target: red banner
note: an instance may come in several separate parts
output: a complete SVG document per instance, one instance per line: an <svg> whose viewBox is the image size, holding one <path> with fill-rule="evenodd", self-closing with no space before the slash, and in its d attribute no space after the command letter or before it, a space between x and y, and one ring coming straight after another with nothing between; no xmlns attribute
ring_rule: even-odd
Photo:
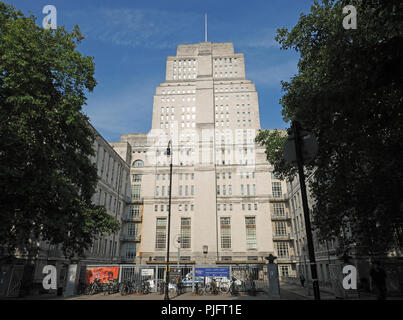
<svg viewBox="0 0 403 320"><path fill-rule="evenodd" d="M107 283L112 280L114 279L118 279L119 273L119 268L118 266L114 267L104 267L100 266L102 267L87 267L86 272L86 283L93 283L95 279L99 279L101 283Z"/></svg>

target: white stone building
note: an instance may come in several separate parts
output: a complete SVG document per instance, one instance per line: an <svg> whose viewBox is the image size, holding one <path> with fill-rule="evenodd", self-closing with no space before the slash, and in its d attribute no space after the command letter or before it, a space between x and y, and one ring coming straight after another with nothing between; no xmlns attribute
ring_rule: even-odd
<svg viewBox="0 0 403 320"><path fill-rule="evenodd" d="M168 140L172 141L173 176L172 181L172 202L170 236L170 261L177 261L177 249L173 241L181 235L181 262L201 264L238 263L265 263L264 258L271 253L281 257L277 262L285 266L279 271L289 275L296 274L290 258L293 254L286 184L271 175L272 168L266 160L264 149L255 144L254 139L260 127L258 96L254 83L246 79L243 53L234 53L233 43L204 43L179 45L176 56L168 56L166 66L166 80L156 88L153 105L152 128L149 133L122 135L120 142L129 144L132 149L131 169L132 193L132 212L138 215L123 232L128 232L127 239L123 234L122 255L125 262L152 263L162 263L166 260L168 225L169 173L169 158L166 154ZM208 246L208 254L203 253L204 246ZM132 259L134 250L137 259Z"/></svg>

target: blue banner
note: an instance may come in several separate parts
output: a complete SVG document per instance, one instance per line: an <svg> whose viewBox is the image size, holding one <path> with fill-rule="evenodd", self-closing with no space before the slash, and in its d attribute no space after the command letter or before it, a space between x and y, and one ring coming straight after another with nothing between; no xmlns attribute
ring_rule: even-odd
<svg viewBox="0 0 403 320"><path fill-rule="evenodd" d="M227 267L220 267L218 268L195 268L195 276L198 277L229 277L229 268Z"/></svg>

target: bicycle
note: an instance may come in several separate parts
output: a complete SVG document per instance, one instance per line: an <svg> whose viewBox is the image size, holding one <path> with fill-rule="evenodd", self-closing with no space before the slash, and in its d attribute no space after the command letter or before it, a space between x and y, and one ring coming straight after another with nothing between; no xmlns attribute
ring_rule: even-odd
<svg viewBox="0 0 403 320"><path fill-rule="evenodd" d="M208 294L215 294L215 295L219 293L217 285L215 279L213 279L210 283L206 285L205 289L205 293Z"/></svg>
<svg viewBox="0 0 403 320"><path fill-rule="evenodd" d="M236 282L236 279L233 277L231 281L229 289L229 293L233 296L238 295L239 293Z"/></svg>
<svg viewBox="0 0 403 320"><path fill-rule="evenodd" d="M114 279L107 283L105 288L104 290L104 294L113 294L119 292L119 284L117 280L118 279Z"/></svg>

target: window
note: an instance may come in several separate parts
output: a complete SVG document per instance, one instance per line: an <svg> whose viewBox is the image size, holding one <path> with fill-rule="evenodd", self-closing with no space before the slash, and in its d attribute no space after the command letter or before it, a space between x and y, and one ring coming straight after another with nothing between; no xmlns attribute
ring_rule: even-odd
<svg viewBox="0 0 403 320"><path fill-rule="evenodd" d="M248 256L247 259L249 261L257 261L258 259L258 257L256 256Z"/></svg>
<svg viewBox="0 0 403 320"><path fill-rule="evenodd" d="M217 185L217 195L220 195L220 187L221 186Z"/></svg>
<svg viewBox="0 0 403 320"><path fill-rule="evenodd" d="M232 185L229 185L228 187L228 191L229 195L232 195Z"/></svg>
<svg viewBox="0 0 403 320"><path fill-rule="evenodd" d="M191 189L191 195L194 195L194 187L192 184Z"/></svg>
<svg viewBox="0 0 403 320"><path fill-rule="evenodd" d="M126 251L125 253L126 259L135 259L136 253L136 245L133 243L127 243L126 246Z"/></svg>
<svg viewBox="0 0 403 320"><path fill-rule="evenodd" d="M281 277L289 277L290 275L289 270L289 266L280 266L280 273Z"/></svg>
<svg viewBox="0 0 403 320"><path fill-rule="evenodd" d="M181 186L183 185L179 186L179 196L182 196L183 186Z"/></svg>
<svg viewBox="0 0 403 320"><path fill-rule="evenodd" d="M288 244L287 242L277 242L277 252L278 258L287 258L289 257Z"/></svg>
<svg viewBox="0 0 403 320"><path fill-rule="evenodd" d="M132 205L130 206L129 217L132 218L139 217L140 215L140 205Z"/></svg>
<svg viewBox="0 0 403 320"><path fill-rule="evenodd" d="M158 197L159 195L159 186L156 186L155 196Z"/></svg>
<svg viewBox="0 0 403 320"><path fill-rule="evenodd" d="M273 205L274 211L274 215L277 216L285 216L284 205L283 203L274 203Z"/></svg>
<svg viewBox="0 0 403 320"><path fill-rule="evenodd" d="M256 241L256 230L255 217L245 217L246 233L246 245L247 249L256 249L257 244Z"/></svg>
<svg viewBox="0 0 403 320"><path fill-rule="evenodd" d="M140 195L141 187L140 185L133 185L132 188L132 198L136 200L139 200L140 199Z"/></svg>
<svg viewBox="0 0 403 320"><path fill-rule="evenodd" d="M158 205L155 205L154 211L157 212L158 210Z"/></svg>
<svg viewBox="0 0 403 320"><path fill-rule="evenodd" d="M144 167L144 162L141 160L137 160L133 162L133 166L136 167Z"/></svg>
<svg viewBox="0 0 403 320"><path fill-rule="evenodd" d="M276 221L275 224L275 235L281 236L285 236L286 234L287 229L286 228L286 222L284 221Z"/></svg>
<svg viewBox="0 0 403 320"><path fill-rule="evenodd" d="M156 223L156 243L155 245L156 249L164 249L166 246L166 218L157 218Z"/></svg>
<svg viewBox="0 0 403 320"><path fill-rule="evenodd" d="M141 174L134 174L133 177L133 182L141 182L142 176Z"/></svg>
<svg viewBox="0 0 403 320"><path fill-rule="evenodd" d="M220 218L221 234L221 248L226 249L232 248L231 247L231 224L230 217L222 217Z"/></svg>
<svg viewBox="0 0 403 320"><path fill-rule="evenodd" d="M232 257L230 256L222 256L221 259L223 261L232 261Z"/></svg>
<svg viewBox="0 0 403 320"><path fill-rule="evenodd" d="M191 248L191 219L189 218L181 218L181 248Z"/></svg>
<svg viewBox="0 0 403 320"><path fill-rule="evenodd" d="M279 182L272 182L272 191L273 197L276 197L277 198L282 196L282 192L281 183Z"/></svg>
<svg viewBox="0 0 403 320"><path fill-rule="evenodd" d="M136 236L137 234L138 228L138 224L136 223L128 223L127 226L127 235L130 236Z"/></svg>

